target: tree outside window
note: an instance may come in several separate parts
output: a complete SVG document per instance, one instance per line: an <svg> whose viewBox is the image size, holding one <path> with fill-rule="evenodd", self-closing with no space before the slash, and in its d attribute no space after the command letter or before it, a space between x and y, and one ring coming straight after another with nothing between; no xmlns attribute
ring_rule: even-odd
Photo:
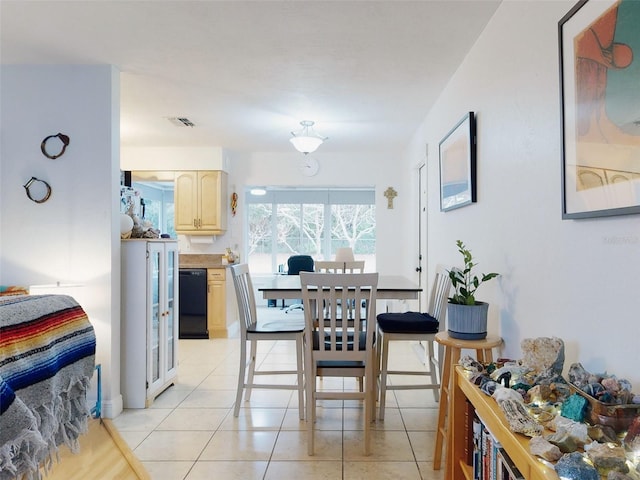
<svg viewBox="0 0 640 480"><path fill-rule="evenodd" d="M333 258L338 247L351 247L358 260L365 260L366 271L375 271L375 205L372 200L370 204L318 203L313 202L307 203L247 203L247 258L252 272L259 274L286 270L286 261L292 254L307 254L318 260Z"/></svg>

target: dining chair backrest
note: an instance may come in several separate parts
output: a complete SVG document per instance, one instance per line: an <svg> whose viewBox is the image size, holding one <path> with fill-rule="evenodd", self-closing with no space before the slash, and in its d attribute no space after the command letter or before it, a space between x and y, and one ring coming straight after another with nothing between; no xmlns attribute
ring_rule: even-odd
<svg viewBox="0 0 640 480"><path fill-rule="evenodd" d="M256 324L257 320L255 295L249 271L248 264L238 264L231 266L239 313L239 317L242 337L246 337L246 333L247 329Z"/></svg>
<svg viewBox="0 0 640 480"><path fill-rule="evenodd" d="M365 261L346 261L344 264L344 273L363 273L364 269Z"/></svg>
<svg viewBox="0 0 640 480"><path fill-rule="evenodd" d="M451 280L445 265L437 265L435 276L430 293L427 313L439 321L440 331L444 330L446 308L447 302L451 288Z"/></svg>
<svg viewBox="0 0 640 480"><path fill-rule="evenodd" d="M372 351L373 346L374 328L366 328L365 318L376 319L375 315L378 273L358 274L342 274L301 272L300 276L305 316L305 329L309 337L313 337L313 355L315 360L356 361L364 361ZM353 322L342 322L341 305L350 305L364 305L364 309L358 308L353 309ZM323 326L316 330L319 318L324 318Z"/></svg>
<svg viewBox="0 0 640 480"><path fill-rule="evenodd" d="M315 271L322 273L344 273L344 267L345 263L338 261L315 261Z"/></svg>
<svg viewBox="0 0 640 480"><path fill-rule="evenodd" d="M315 271L319 272L330 273L363 273L365 261L348 261L350 262L333 260L331 261L315 261Z"/></svg>

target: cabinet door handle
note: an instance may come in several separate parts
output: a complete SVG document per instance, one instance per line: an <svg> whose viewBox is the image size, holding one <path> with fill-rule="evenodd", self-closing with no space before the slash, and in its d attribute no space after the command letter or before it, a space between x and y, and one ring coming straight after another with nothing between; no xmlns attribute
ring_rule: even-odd
<svg viewBox="0 0 640 480"><path fill-rule="evenodd" d="M197 221L194 217L193 222L194 229L195 228L197 228Z"/></svg>

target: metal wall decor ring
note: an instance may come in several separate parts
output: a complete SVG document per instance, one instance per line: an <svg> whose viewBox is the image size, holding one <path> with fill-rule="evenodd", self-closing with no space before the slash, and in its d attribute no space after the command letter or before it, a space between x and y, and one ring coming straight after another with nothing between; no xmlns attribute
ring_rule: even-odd
<svg viewBox="0 0 640 480"><path fill-rule="evenodd" d="M57 133L59 134L47 136L41 143L41 150L43 154L47 157L51 159L55 159L63 155L66 149L70 142L70 137L61 133ZM46 145L48 141L53 138L59 138L62 143L62 150L58 153L53 155L48 153L46 149Z"/></svg>
<svg viewBox="0 0 640 480"><path fill-rule="evenodd" d="M47 201L51 195L52 191L51 187L46 181L39 179L35 177L31 177L31 178L23 187L25 188L28 198L36 203L43 203ZM41 198L34 198L31 193L30 189L36 181L42 183L44 187L44 191L40 197Z"/></svg>

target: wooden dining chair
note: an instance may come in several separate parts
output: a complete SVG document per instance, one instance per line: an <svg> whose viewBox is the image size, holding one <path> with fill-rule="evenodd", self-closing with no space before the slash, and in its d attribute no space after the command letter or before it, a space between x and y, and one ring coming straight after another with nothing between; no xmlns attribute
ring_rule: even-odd
<svg viewBox="0 0 640 480"><path fill-rule="evenodd" d="M447 299L451 288L451 282L447 269L440 264L437 268L429 299L428 313L413 312L395 313L382 313L377 316L378 350L380 370L379 405L379 419L384 419L387 390L432 389L435 401L439 401L440 376L440 369L439 360L442 360L442 351L440 351L437 359L435 355L435 335L444 328ZM427 370L388 370L389 354L389 345L390 341L403 341L424 342ZM395 375L428 376L430 383L412 384L399 384L397 377L393 384L388 383L388 375Z"/></svg>
<svg viewBox="0 0 640 480"><path fill-rule="evenodd" d="M316 407L317 400L333 399L338 400L359 399L364 401L364 451L367 456L370 452L370 423L375 417L376 385L376 375L377 371L374 338L375 327L367 328L366 322L362 322L363 310L367 311L366 318L375 318L376 298L378 273L360 274L341 274L300 272L304 308L305 326L305 354L306 410L309 456L314 454ZM359 391L339 391L319 390L317 379L324 376L333 377L349 377L364 378L364 388ZM354 309L354 323L343 322L340 312L340 304L346 305L350 302L356 305L365 304L365 309ZM318 322L318 318L323 318L325 322Z"/></svg>
<svg viewBox="0 0 640 480"><path fill-rule="evenodd" d="M283 318L261 323L257 317L254 291L247 263L230 266L232 273L239 311L240 322L240 366L234 412L234 417L238 416L242 398L243 390L245 391L245 401L249 401L252 388L298 390L299 418L304 419L303 343L304 327L304 320ZM297 370L260 370L256 368L257 341L294 341L296 345ZM277 383L255 383L255 377L266 375L296 375L297 380L295 384ZM249 357L247 360L247 342L250 346Z"/></svg>
<svg viewBox="0 0 640 480"><path fill-rule="evenodd" d="M339 261L334 260L330 261L317 261L315 264L316 272L327 273L363 273L365 261ZM352 303L348 303L346 311L346 318L351 322L353 318L353 311L355 307ZM366 320L366 317L362 316L362 321Z"/></svg>

